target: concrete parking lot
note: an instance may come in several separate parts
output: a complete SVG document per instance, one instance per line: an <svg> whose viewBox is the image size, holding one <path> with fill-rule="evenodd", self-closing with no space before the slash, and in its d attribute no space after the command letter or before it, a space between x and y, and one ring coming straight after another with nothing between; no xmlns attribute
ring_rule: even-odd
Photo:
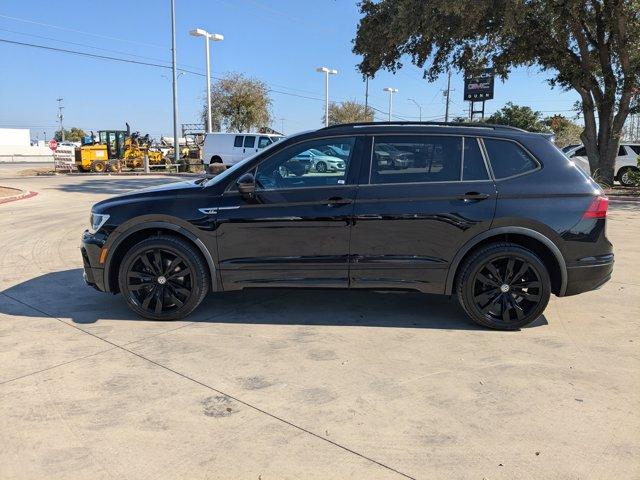
<svg viewBox="0 0 640 480"><path fill-rule="evenodd" d="M640 479L640 205L612 204L608 232L615 245L616 265L613 280L599 291L563 299L553 298L546 314L530 327L517 332L498 332L477 328L466 320L454 299L403 293L262 290L211 295L188 321L154 322L134 317L120 297L97 292L83 285L79 241L92 204L113 194L173 180L167 177L20 177L13 168L0 169L0 185L37 191L38 196L0 206L0 479L109 479L380 479L384 478L457 479Z"/></svg>

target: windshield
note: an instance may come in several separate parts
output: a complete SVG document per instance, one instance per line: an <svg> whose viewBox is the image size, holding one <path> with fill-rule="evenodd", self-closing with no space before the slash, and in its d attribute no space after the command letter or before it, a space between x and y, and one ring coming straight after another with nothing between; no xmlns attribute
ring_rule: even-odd
<svg viewBox="0 0 640 480"><path fill-rule="evenodd" d="M219 183L225 179L236 171L240 169L250 161L257 156L260 155L274 147L277 144L274 142L266 147L250 156L245 158L232 166L228 168L223 172L208 180L202 185L209 186L214 185Z"/></svg>

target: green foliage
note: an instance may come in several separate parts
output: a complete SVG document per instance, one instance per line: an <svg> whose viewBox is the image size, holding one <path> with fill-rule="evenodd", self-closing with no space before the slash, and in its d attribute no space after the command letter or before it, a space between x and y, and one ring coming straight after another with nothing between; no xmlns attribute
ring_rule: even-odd
<svg viewBox="0 0 640 480"><path fill-rule="evenodd" d="M247 77L238 73L229 73L212 85L211 97L212 101L212 112L213 130L219 130L224 129L229 132L243 132L268 126L272 120L270 110L272 102L269 93L269 88L265 83L259 80ZM206 124L206 102L202 114L203 120Z"/></svg>
<svg viewBox="0 0 640 480"><path fill-rule="evenodd" d="M527 106L516 105L509 101L504 107L493 114L486 119L487 123L491 123L503 125L509 125L529 131L534 132L549 132L550 128L543 121L542 113L534 110Z"/></svg>
<svg viewBox="0 0 640 480"><path fill-rule="evenodd" d="M372 122L374 117L374 112L372 108L364 105L356 101L347 101L339 103L333 103L329 105L329 125L362 122ZM324 122L324 115L322 119Z"/></svg>
<svg viewBox="0 0 640 480"><path fill-rule="evenodd" d="M451 67L473 73L488 65L493 67L499 76L505 79L512 67L536 65L549 74L551 84L574 90L580 95L585 127L582 139L587 149L592 170L599 168L608 180L613 180L613 167L623 125L631 109L632 99L640 83L640 43L636 40L640 27L640 0L485 0L463 1L439 0L361 0L360 7L362 17L359 23L353 51L363 56L359 68L363 75L373 77L380 68L395 71L407 60L424 69L424 75L432 81Z"/></svg>
<svg viewBox="0 0 640 480"><path fill-rule="evenodd" d="M546 118L544 122L553 132L555 136L555 144L561 148L568 145L581 143L580 136L584 128L584 127L574 122L562 115L555 115Z"/></svg>
<svg viewBox="0 0 640 480"><path fill-rule="evenodd" d="M72 142L80 142L85 135L86 135L83 129L75 127L72 127L70 130L64 129L64 140ZM59 130L55 132L54 138L58 141L62 141L62 132Z"/></svg>

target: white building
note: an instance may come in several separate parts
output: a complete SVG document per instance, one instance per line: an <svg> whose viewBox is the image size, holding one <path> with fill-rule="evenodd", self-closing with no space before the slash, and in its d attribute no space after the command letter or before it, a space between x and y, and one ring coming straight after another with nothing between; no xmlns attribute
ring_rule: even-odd
<svg viewBox="0 0 640 480"><path fill-rule="evenodd" d="M29 129L0 128L0 162L47 162L53 160L52 151L46 146L31 146Z"/></svg>

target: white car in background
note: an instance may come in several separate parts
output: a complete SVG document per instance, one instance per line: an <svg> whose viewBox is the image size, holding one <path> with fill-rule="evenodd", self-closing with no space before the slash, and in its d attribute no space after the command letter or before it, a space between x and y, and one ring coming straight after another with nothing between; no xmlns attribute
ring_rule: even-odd
<svg viewBox="0 0 640 480"><path fill-rule="evenodd" d="M239 133L207 133L205 137L203 153L203 161L205 165L220 163L230 166L255 153L256 153L284 137L276 134L265 134L253 132Z"/></svg>
<svg viewBox="0 0 640 480"><path fill-rule="evenodd" d="M634 185L630 174L634 171L639 171L638 164L638 156L640 153L640 143L621 143L619 147L618 155L616 159L614 173L615 179L623 185L628 186ZM577 146L565 152L566 156L572 160L579 167L588 174L590 174L590 169L585 147L583 146Z"/></svg>

